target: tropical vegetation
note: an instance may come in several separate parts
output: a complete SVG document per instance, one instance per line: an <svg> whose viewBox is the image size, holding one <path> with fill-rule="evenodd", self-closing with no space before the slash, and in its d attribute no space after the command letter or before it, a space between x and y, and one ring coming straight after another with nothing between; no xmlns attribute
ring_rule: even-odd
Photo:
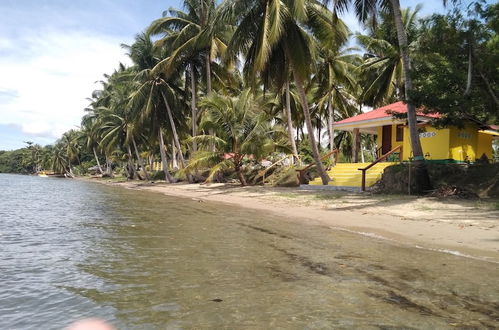
<svg viewBox="0 0 499 330"><path fill-rule="evenodd" d="M349 133L333 131L333 122L358 114L363 110L400 100L408 104L407 117L420 192L430 186L416 126L415 107L422 106L444 114L439 125L457 124L470 117L492 124L498 121L499 105L497 96L499 49L498 45L499 5L476 0L466 7L455 1L448 14L419 17L420 7L401 9L399 1L358 1L338 0L327 2L312 0L227 0L220 3L213 0L185 0L183 9L170 8L135 37L132 45L123 45L133 64L129 66L121 65L112 73L104 76L101 88L92 93L79 129L66 132L54 145L43 147L29 142L25 148L0 153L0 172L34 173L43 169L71 176L91 172L106 176L121 175L130 179L163 179L167 182L213 180L232 175L243 185L249 184L247 173L264 159L272 161L289 154L293 164L315 163L317 174L325 185L329 180L326 170L329 161L322 156L339 149L341 160L352 160L352 137ZM364 33L352 34L339 16L351 7L364 27ZM372 160L377 148L371 135L362 135L361 159ZM163 164L158 172L157 163Z"/></svg>

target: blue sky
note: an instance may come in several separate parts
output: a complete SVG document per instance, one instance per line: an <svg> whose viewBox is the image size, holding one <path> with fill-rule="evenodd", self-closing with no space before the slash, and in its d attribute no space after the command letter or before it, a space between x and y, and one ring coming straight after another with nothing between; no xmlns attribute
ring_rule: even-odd
<svg viewBox="0 0 499 330"><path fill-rule="evenodd" d="M181 7L181 1L135 0L0 0L0 11L2 17L0 24L0 150L8 150L22 147L25 141L33 141L43 145L52 143L65 131L79 125L83 110L88 104L87 97L100 86L94 82L101 79L103 74L112 72L120 62L129 63L124 51L120 48L120 43L131 43L135 34L143 30L152 20L160 17L163 11L171 7ZM422 15L444 11L440 0L434 1L400 1L403 7L414 7L419 3L424 3ZM354 32L359 29L355 19L350 13L342 17Z"/></svg>

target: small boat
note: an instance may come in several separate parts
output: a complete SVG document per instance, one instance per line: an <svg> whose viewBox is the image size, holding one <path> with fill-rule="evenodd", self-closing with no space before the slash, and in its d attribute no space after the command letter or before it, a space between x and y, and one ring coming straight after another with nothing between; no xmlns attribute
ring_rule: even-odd
<svg viewBox="0 0 499 330"><path fill-rule="evenodd" d="M39 172L38 175L40 177L48 178L46 177L48 177L47 173L46 173L42 171L43 172Z"/></svg>

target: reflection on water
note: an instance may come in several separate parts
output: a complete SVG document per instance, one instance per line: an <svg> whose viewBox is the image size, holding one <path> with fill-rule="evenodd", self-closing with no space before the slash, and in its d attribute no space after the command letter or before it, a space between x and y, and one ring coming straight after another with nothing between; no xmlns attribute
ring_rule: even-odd
<svg viewBox="0 0 499 330"><path fill-rule="evenodd" d="M0 175L1 260L0 267L0 328L19 329L60 328L81 317L94 316L109 320L119 328L170 329L211 328L369 328L378 329L499 327L499 286L497 265L445 254L399 246L320 226L302 224L254 211L176 198L76 181Z"/></svg>

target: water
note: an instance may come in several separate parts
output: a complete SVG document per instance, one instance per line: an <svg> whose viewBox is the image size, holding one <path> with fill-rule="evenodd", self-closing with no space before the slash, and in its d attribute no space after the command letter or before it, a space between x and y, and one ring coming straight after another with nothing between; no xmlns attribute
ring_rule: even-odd
<svg viewBox="0 0 499 330"><path fill-rule="evenodd" d="M302 329L357 328L376 329L499 328L499 265L446 254L401 246L316 225L304 225L299 222L244 209L183 199L71 180L8 175L2 174L0 181L0 329L61 329L76 320L87 317L104 318L120 329L255 329L278 328Z"/></svg>

